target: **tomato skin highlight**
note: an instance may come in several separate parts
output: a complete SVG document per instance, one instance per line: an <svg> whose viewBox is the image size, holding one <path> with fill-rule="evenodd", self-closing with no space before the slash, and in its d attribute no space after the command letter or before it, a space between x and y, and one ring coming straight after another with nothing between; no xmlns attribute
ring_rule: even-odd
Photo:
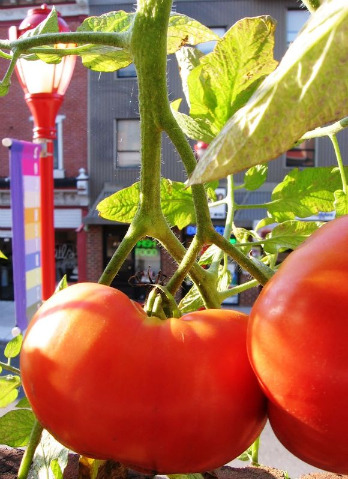
<svg viewBox="0 0 348 479"><path fill-rule="evenodd" d="M348 474L348 410L347 406L348 388L348 292L347 283L348 261L348 216L343 216L324 225L297 249L289 255L262 291L251 311L248 332L248 351L251 363L269 400L269 419L276 436L291 453L313 466L340 474Z"/></svg>
<svg viewBox="0 0 348 479"><path fill-rule="evenodd" d="M123 293L107 286L81 282L58 293L44 303L31 322L25 336L20 359L23 385L27 396L40 423L63 444L81 454L101 459L114 459L135 469L156 473L178 473L201 472L219 467L239 455L258 437L266 422L266 401L248 360L246 348L247 315L235 311L221 310L205 310L166 320L148 316Z"/></svg>

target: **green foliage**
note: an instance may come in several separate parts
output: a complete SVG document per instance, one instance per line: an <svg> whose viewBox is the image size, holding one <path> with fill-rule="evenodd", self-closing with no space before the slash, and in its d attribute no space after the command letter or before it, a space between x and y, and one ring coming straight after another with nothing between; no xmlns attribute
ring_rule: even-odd
<svg viewBox="0 0 348 479"><path fill-rule="evenodd" d="M244 188L250 191L256 190L262 186L266 180L268 171L268 166L263 164L264 165L257 165L248 169L245 174L244 179L244 185L243 183Z"/></svg>
<svg viewBox="0 0 348 479"><path fill-rule="evenodd" d="M20 334L9 341L6 346L4 352L5 357L8 358L13 358L19 355L23 340L23 336Z"/></svg>
<svg viewBox="0 0 348 479"><path fill-rule="evenodd" d="M20 385L20 377L16 375L11 375L9 374L4 376L0 376L0 408L6 407L13 402L17 398L18 394L18 389Z"/></svg>
<svg viewBox="0 0 348 479"><path fill-rule="evenodd" d="M160 187L161 193L161 203L163 212L170 224L181 229L191 223L195 223L195 214L192 197L191 188L186 188L183 183L177 182L162 178ZM114 221L129 223L133 220L137 212L140 200L140 184L136 183L131 186L115 193L98 204L97 209L102 217L109 220Z"/></svg>
<svg viewBox="0 0 348 479"><path fill-rule="evenodd" d="M262 245L266 253L277 253L284 250L293 250L309 237L312 233L323 224L319 222L309 221L300 221L290 220L282 223L275 227L266 237L262 242Z"/></svg>
<svg viewBox="0 0 348 479"><path fill-rule="evenodd" d="M348 114L347 98L348 86L347 64L346 60L348 53L348 32L346 28L348 16L348 6L346 0L327 0L312 16L304 29L289 48L276 70L270 74L245 105L232 116L225 126L222 132L213 142L191 177L191 183L204 182L238 172L248 167L266 162L276 158L288 149L308 131L315 128L342 118ZM333 73L336 81L331 81Z"/></svg>
<svg viewBox="0 0 348 479"><path fill-rule="evenodd" d="M283 181L276 186L272 194L272 201L267 204L268 211L275 221L279 222L298 218L306 218L321 212L330 212L335 210L335 192L341 189L342 185L342 181L339 170L335 167L318 167L302 170L294 169L285 177Z"/></svg>
<svg viewBox="0 0 348 479"><path fill-rule="evenodd" d="M42 434L41 440L36 450L33 463L31 467L28 479L60 479L64 476L62 474L67 464L69 451L51 436L45 429Z"/></svg>
<svg viewBox="0 0 348 479"><path fill-rule="evenodd" d="M188 103L190 107L190 117L177 113L175 115L184 131L189 137L197 140L210 141L219 133L228 119L245 104L266 75L273 71L277 64L273 57L275 22L270 16L247 18L239 21L219 40L213 52L201 58L198 65L192 68L197 62L197 57L179 56L182 78L185 82L184 90L188 92ZM193 64L188 62L191 57Z"/></svg>
<svg viewBox="0 0 348 479"><path fill-rule="evenodd" d="M0 443L13 447L22 447L28 444L30 436L35 420L34 414L29 409L15 409L8 412L0 418Z"/></svg>

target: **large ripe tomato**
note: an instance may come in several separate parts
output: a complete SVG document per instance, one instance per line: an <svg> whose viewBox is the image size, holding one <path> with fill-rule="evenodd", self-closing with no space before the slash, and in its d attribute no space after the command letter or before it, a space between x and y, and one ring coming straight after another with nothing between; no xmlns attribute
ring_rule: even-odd
<svg viewBox="0 0 348 479"><path fill-rule="evenodd" d="M288 256L278 271L263 290L252 309L248 332L248 350L251 361L266 394L270 400L269 409L270 422L276 435L289 451L311 465L338 473L348 474L348 284L348 216L344 216L323 226L302 245Z"/></svg>
<svg viewBox="0 0 348 479"><path fill-rule="evenodd" d="M179 319L172 318L164 321L147 315L120 291L99 284L82 283L70 287L56 294L43 305L31 322L24 340L21 356L21 367L24 389L38 419L62 444L84 455L101 459L114 459L138 470L164 473L195 472L209 470L222 465L243 452L259 435L265 423L265 400L248 360L246 349L247 316L242 313L224 310L206 310L186 315Z"/></svg>

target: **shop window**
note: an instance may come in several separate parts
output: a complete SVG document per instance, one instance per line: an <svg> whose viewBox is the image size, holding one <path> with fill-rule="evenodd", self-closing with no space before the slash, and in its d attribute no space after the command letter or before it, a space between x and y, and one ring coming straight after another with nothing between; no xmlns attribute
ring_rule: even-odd
<svg viewBox="0 0 348 479"><path fill-rule="evenodd" d="M311 139L305 141L294 148L291 149L286 152L286 167L315 167L315 139Z"/></svg>
<svg viewBox="0 0 348 479"><path fill-rule="evenodd" d="M58 283L66 274L66 276L68 283L73 283L78 281L78 270L77 247L77 243L76 232L73 230L55 230L55 249L56 271L56 279Z"/></svg>
<svg viewBox="0 0 348 479"><path fill-rule="evenodd" d="M132 168L140 166L140 121L137 119L127 119L125 120L116 120L115 124L116 126L116 167L125 168Z"/></svg>
<svg viewBox="0 0 348 479"><path fill-rule="evenodd" d="M161 257L160 250L155 240L147 238L137 242L134 252L134 258L135 272L137 273L140 280L143 285L151 282L155 282L158 275L161 269ZM136 300L143 302L145 299L148 292L148 288L138 287L135 293Z"/></svg>
<svg viewBox="0 0 348 479"><path fill-rule="evenodd" d="M208 41L210 42L205 42L197 45L197 47L203 54L207 54L213 51L214 48L216 44L216 41ZM210 29L220 37L223 37L226 31L226 27L209 27Z"/></svg>
<svg viewBox="0 0 348 479"><path fill-rule="evenodd" d="M5 255L7 259L0 258L0 300L10 301L14 301L13 275L12 264L12 238L6 236L4 237L0 237L0 251Z"/></svg>
<svg viewBox="0 0 348 479"><path fill-rule="evenodd" d="M286 26L286 40L288 45L294 41L299 32L310 16L309 11L304 9L287 9Z"/></svg>

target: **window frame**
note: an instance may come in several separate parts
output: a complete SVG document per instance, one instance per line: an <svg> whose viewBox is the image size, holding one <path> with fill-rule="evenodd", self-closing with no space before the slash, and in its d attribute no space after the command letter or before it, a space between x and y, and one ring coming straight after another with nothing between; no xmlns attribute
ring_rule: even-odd
<svg viewBox="0 0 348 479"><path fill-rule="evenodd" d="M116 170L122 170L139 169L141 162L141 155L140 150L141 146L140 141L140 118L115 118L114 121L114 164ZM139 128L139 140L138 149L129 149L120 151L118 147L118 140L119 122L134 122L138 122ZM119 152L124 153L138 153L139 157L139 163L136 164L126 165L119 164Z"/></svg>

